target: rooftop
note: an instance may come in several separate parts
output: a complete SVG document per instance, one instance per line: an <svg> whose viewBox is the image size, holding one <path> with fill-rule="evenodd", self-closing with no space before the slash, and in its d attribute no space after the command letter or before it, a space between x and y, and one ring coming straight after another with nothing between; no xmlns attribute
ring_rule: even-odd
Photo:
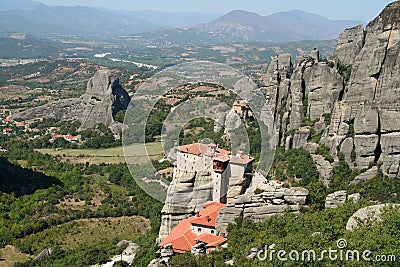
<svg viewBox="0 0 400 267"><path fill-rule="evenodd" d="M226 242L227 238L222 237L206 233L204 233L196 238L196 241L201 242L203 242L207 244L206 247L215 247Z"/></svg>
<svg viewBox="0 0 400 267"><path fill-rule="evenodd" d="M203 205L204 210L199 211L195 216L182 220L171 232L159 245L161 248L171 243L174 252L179 253L183 253L191 250L194 245L199 241L206 243L210 247L214 247L225 242L226 238L221 237L214 235L208 234L204 234L198 235L192 232L191 228L193 224L202 226L211 227L215 227L216 223L216 219L220 210L227 205L221 203L215 202L208 202Z"/></svg>
<svg viewBox="0 0 400 267"><path fill-rule="evenodd" d="M238 154L234 156L231 156L230 162L235 164L247 164L253 161L254 159L255 158L248 156L250 155L242 154Z"/></svg>
<svg viewBox="0 0 400 267"><path fill-rule="evenodd" d="M185 145L177 147L177 150L181 152L199 156L203 155L207 155L209 152L209 147L214 147L217 145L213 144L208 144L210 145L199 143L195 143L193 144ZM230 151L226 150L216 147L216 156L221 155L230 155L231 153Z"/></svg>

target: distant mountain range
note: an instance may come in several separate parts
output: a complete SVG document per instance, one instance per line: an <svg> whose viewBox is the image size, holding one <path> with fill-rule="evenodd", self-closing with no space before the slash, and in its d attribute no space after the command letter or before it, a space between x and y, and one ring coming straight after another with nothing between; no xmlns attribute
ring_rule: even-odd
<svg viewBox="0 0 400 267"><path fill-rule="evenodd" d="M239 10L228 13L209 23L196 26L195 28L204 31L217 35L221 35L231 40L240 39L244 41L281 42L305 40L317 40L336 39L343 30L366 22L349 20L337 20L333 21L321 16L297 10L276 13L268 16L262 16L255 13Z"/></svg>
<svg viewBox="0 0 400 267"><path fill-rule="evenodd" d="M139 19L128 15L118 14L112 11L101 10L96 8L79 6L70 7L52 6L48 6L32 1L24 0L19 1L26 3L27 7L14 9L4 8L0 8L0 28L7 31L14 32L21 32L29 34L38 35L60 34L63 35L101 35L116 36L154 30L160 26L143 19ZM3 3L7 0L0 0L0 7L3 7Z"/></svg>
<svg viewBox="0 0 400 267"><path fill-rule="evenodd" d="M0 30L8 32L20 32L28 34L46 36L53 34L63 35L98 36L115 36L140 34L144 38L156 43L164 42L168 44L184 44L196 42L202 44L234 42L283 42L303 40L314 40L335 39L344 29L365 23L360 21L333 21L317 15L297 10L286 12L281 12L268 16L261 16L255 13L244 11L233 11L224 15L201 13L138 11L109 10L93 7L76 6L72 7L48 6L32 0L0 0Z"/></svg>
<svg viewBox="0 0 400 267"><path fill-rule="evenodd" d="M211 13L185 12L167 12L151 11L147 10L143 11L122 11L117 11L123 14L133 16L133 17L149 21L155 24L162 26L168 26L178 28L188 27L203 23L206 23L215 20L223 14Z"/></svg>

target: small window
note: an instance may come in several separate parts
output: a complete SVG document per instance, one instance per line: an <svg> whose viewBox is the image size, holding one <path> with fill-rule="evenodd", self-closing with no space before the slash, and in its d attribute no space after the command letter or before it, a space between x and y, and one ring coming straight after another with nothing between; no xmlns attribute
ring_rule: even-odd
<svg viewBox="0 0 400 267"><path fill-rule="evenodd" d="M214 234L216 232L213 230L211 230L211 234Z"/></svg>
<svg viewBox="0 0 400 267"><path fill-rule="evenodd" d="M201 228L198 228L198 232L201 232Z"/></svg>

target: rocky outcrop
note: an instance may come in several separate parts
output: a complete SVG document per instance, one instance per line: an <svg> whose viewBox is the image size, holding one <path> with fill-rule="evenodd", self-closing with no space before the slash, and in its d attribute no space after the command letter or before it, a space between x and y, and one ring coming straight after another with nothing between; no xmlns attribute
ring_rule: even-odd
<svg viewBox="0 0 400 267"><path fill-rule="evenodd" d="M340 152L343 153L346 162L350 167L354 166L353 161L352 155L354 151L354 139L351 137L349 137L345 139L344 140L340 146Z"/></svg>
<svg viewBox="0 0 400 267"><path fill-rule="evenodd" d="M310 127L306 126L308 127L302 127L295 131L295 135L294 133L291 143L292 141L292 148L305 148L307 144L308 139L310 135Z"/></svg>
<svg viewBox="0 0 400 267"><path fill-rule="evenodd" d="M336 69L331 67L325 62L319 62L315 61L316 63L312 65L312 67L306 69L304 73L305 91L306 97L308 101L307 114L311 121L319 120L324 114L331 114L336 101L338 101L343 90L343 79Z"/></svg>
<svg viewBox="0 0 400 267"><path fill-rule="evenodd" d="M399 33L400 17L400 1L387 6L377 18L368 24L365 30L362 25L344 31L340 36L336 53L330 60L320 61L317 49L313 50L308 57L302 56L296 59L290 77L286 76L288 86L285 108L278 111L281 115L277 120L281 131L279 144L287 149L301 147L314 154L314 146L310 145L313 138L322 132L320 143L327 145L336 165L339 160L339 152L343 153L345 161L352 168L365 169L373 162L382 162L382 171L391 177L400 177L400 124L396 121L400 114L400 75L400 37ZM322 178L327 182L330 171L330 167L322 162L321 158L313 157L319 167L318 169ZM270 87L272 93L277 90L273 83ZM274 98L276 108L280 102L279 99ZM351 66L351 75L345 79L349 72Z"/></svg>
<svg viewBox="0 0 400 267"><path fill-rule="evenodd" d="M351 29L347 29L342 33L341 33L338 39L338 45L336 51L334 55L337 59L344 64L353 64L357 55L358 55L362 48L364 44L364 25L359 25Z"/></svg>
<svg viewBox="0 0 400 267"><path fill-rule="evenodd" d="M329 185L329 184L332 174L333 167L331 163L325 159L322 155L312 155L313 160L315 163L318 171L320 175L321 180L323 180L325 185Z"/></svg>
<svg viewBox="0 0 400 267"><path fill-rule="evenodd" d="M359 223L370 223L382 221L381 215L385 208L391 206L398 209L400 205L396 204L381 204L379 205L369 206L361 209L354 213L349 219L346 225L346 230L352 231L353 230L361 224Z"/></svg>
<svg viewBox="0 0 400 267"><path fill-rule="evenodd" d="M54 118L61 121L68 121L75 120L81 122L81 129L93 128L98 124L103 124L110 128L114 122L113 116L120 110L126 109L130 101L130 97L120 84L118 78L113 76L110 72L102 70L97 72L88 82L86 92L79 98L74 98L61 100L38 107L34 108L18 113L12 115L13 119L31 120L45 118Z"/></svg>
<svg viewBox="0 0 400 267"><path fill-rule="evenodd" d="M343 191L338 191L327 195L325 203L325 208L337 208L345 204L346 201L350 200L354 202L356 202L360 200L361 199L361 195L358 193L348 195L347 191L341 190Z"/></svg>
<svg viewBox="0 0 400 267"><path fill-rule="evenodd" d="M291 85L290 80L291 75L292 77L293 67L291 57L289 54L281 54L275 57L272 57L271 62L267 70L266 77L264 80L265 87L261 88L265 95L268 103L271 107L274 112L274 116L278 130L279 129L280 134L286 132L287 121L289 114L288 110L289 108L289 104L288 100L289 90Z"/></svg>
<svg viewBox="0 0 400 267"><path fill-rule="evenodd" d="M280 111L281 117L281 131L285 131L280 136L281 138L280 143L287 150L293 148L302 148L310 152L316 164L322 180L327 184L329 183L333 165L320 155L314 155L318 147L317 141L312 139L316 136L322 134L330 123L331 114L335 108L336 103L343 97L344 89L344 80L333 62L333 65L325 61L321 61L318 49L315 49L311 52L309 57L302 56L296 59L293 72L288 82L289 88L285 97L287 101L284 112ZM279 103L278 100L276 105L277 107ZM339 158L333 157L337 160Z"/></svg>
<svg viewBox="0 0 400 267"><path fill-rule="evenodd" d="M346 191L338 191L327 195L325 203L325 208L338 208L338 207L343 205L347 200L348 195Z"/></svg>
<svg viewBox="0 0 400 267"><path fill-rule="evenodd" d="M358 43L363 44L359 52L355 56L353 63L351 76L342 103L337 104L333 113L332 123L325 135L325 143L331 145L339 145L346 139L347 131L353 124L354 132L355 163L357 168L362 169L367 168L370 162L383 162L382 170L391 177L399 177L400 161L400 124L395 121L400 116L400 103L399 99L400 93L399 79L400 67L399 61L400 43L399 29L400 21L400 2L396 2L387 6L378 17L367 25L365 32L365 41L361 43L361 32L358 28ZM339 43L337 56L345 63L351 62L347 57L338 55L349 55L355 51L352 47L345 47Z"/></svg>
<svg viewBox="0 0 400 267"><path fill-rule="evenodd" d="M199 172L193 172L176 169L175 168L173 180L169 186L165 203L162 212L161 224L159 232L159 240L163 240L180 221L194 215L197 212L203 209L202 205L208 201L212 201L213 187L213 178L211 175L211 171L207 169Z"/></svg>
<svg viewBox="0 0 400 267"><path fill-rule="evenodd" d="M294 188L285 188L267 191L257 195L249 193L235 197L232 202L228 203L226 208L222 208L217 219L217 224L216 228L222 232L226 232L227 227L229 223L234 223L236 218L240 216L251 219L256 222L267 219L275 215L280 214L288 210L295 212L300 210L301 206L306 205L309 193L307 189L298 187Z"/></svg>
<svg viewBox="0 0 400 267"><path fill-rule="evenodd" d="M379 167L375 166L365 172L355 177L350 183L351 184L356 184L360 182L365 181L372 179L377 176L378 172L378 168Z"/></svg>
<svg viewBox="0 0 400 267"><path fill-rule="evenodd" d="M47 248L45 249L38 254L33 260L34 261L41 261L45 259L50 257L52 253L52 248Z"/></svg>

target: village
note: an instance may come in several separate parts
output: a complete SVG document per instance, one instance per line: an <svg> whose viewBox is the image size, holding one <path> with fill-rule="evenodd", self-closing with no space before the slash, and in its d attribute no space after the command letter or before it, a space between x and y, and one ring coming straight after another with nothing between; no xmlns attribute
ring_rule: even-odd
<svg viewBox="0 0 400 267"><path fill-rule="evenodd" d="M43 130L36 127L32 127L36 121L27 121L23 122L14 120L10 118L11 114L11 110L5 107L1 107L0 110L1 122L0 129L3 135L7 135L8 136L17 138L24 134L30 135L27 140L32 140L41 138L45 135L50 135L50 142L53 143L57 139L62 139L69 143L76 142L80 142L80 136L78 135L74 136L68 133L66 134L60 134L60 127L48 127L43 133Z"/></svg>

